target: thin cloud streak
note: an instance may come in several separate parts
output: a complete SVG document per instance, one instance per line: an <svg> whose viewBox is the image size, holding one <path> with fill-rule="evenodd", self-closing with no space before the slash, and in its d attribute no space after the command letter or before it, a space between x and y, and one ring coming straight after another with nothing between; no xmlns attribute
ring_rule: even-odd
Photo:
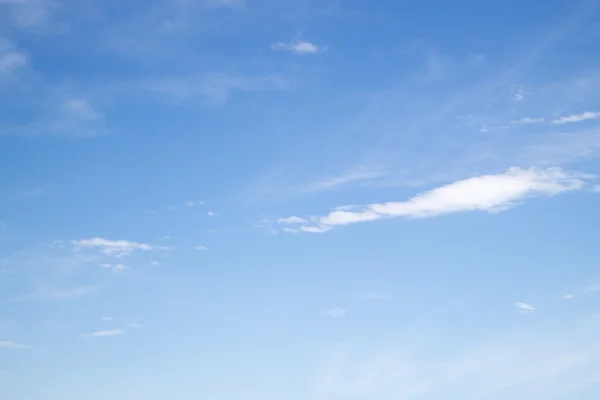
<svg viewBox="0 0 600 400"><path fill-rule="evenodd" d="M0 341L0 349L18 350L19 349L27 349L31 348L31 346L22 344L16 342L10 341Z"/></svg>
<svg viewBox="0 0 600 400"><path fill-rule="evenodd" d="M130 254L135 251L141 250L143 251L147 251L160 247L142 243L135 242L124 240L111 240L98 237L89 239L75 240L71 241L71 243L76 250L87 249L97 250L103 254L119 258Z"/></svg>
<svg viewBox="0 0 600 400"><path fill-rule="evenodd" d="M586 111L582 113L559 118L552 121L552 124L563 124L574 123L583 121L596 119L600 118L600 112L592 112Z"/></svg>
<svg viewBox="0 0 600 400"><path fill-rule="evenodd" d="M515 304L515 307L521 312L528 313L537 311L536 310L536 308L532 305L527 303L521 302L519 302Z"/></svg>
<svg viewBox="0 0 600 400"><path fill-rule="evenodd" d="M88 336L92 337L96 337L115 336L121 335L125 332L124 331L120 329L115 329L111 330L99 331L89 334Z"/></svg>

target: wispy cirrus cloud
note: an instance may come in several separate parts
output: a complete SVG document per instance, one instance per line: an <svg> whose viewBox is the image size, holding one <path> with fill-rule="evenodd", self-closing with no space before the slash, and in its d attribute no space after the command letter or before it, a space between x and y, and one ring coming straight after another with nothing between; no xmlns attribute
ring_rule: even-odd
<svg viewBox="0 0 600 400"><path fill-rule="evenodd" d="M70 242L76 250L80 250L84 249L95 250L105 255L117 257L117 258L129 255L136 251L149 251L155 249L163 249L162 247L148 244L124 240L113 240L96 237L89 239L74 240Z"/></svg>
<svg viewBox="0 0 600 400"><path fill-rule="evenodd" d="M87 286L68 288L60 288L44 285L38 285L38 287L31 292L18 296L15 300L15 302L30 301L68 301L72 300L93 294L96 290L96 288L92 286Z"/></svg>
<svg viewBox="0 0 600 400"><path fill-rule="evenodd" d="M200 101L212 100L220 103L225 102L233 92L251 92L281 90L287 88L287 83L283 78L274 75L262 76L253 76L247 75L218 73L206 74L208 75L182 78L167 78L147 80L141 84L142 88L149 92L165 96L177 103L192 103Z"/></svg>
<svg viewBox="0 0 600 400"><path fill-rule="evenodd" d="M284 218L280 218L276 221L281 224L305 224L309 221L306 219L295 216L291 216L291 217Z"/></svg>
<svg viewBox="0 0 600 400"><path fill-rule="evenodd" d="M12 76L20 71L29 67L29 57L26 52L18 49L10 42L7 40L0 38L0 79Z"/></svg>
<svg viewBox="0 0 600 400"><path fill-rule="evenodd" d="M519 119L511 121L511 124L534 124L541 123L545 121L545 119L540 117L538 118L526 117L524 117Z"/></svg>
<svg viewBox="0 0 600 400"><path fill-rule="evenodd" d="M347 341L334 346L323 356L319 371L316 389L321 398L342 398L400 400L449 398L469 400L490 399L507 399L518 400L586 397L587 389L595 387L600 380L600 347L598 343L599 326L597 317L591 317L583 322L555 331L541 329L526 333L521 331L500 333L492 338L457 344L456 339L444 337L443 333L433 338L433 343L444 343L451 351L442 355L428 350L428 338L411 341L407 339L382 345L382 340L374 340L368 344Z"/></svg>
<svg viewBox="0 0 600 400"><path fill-rule="evenodd" d="M354 183L367 181L383 177L388 175L388 171L360 168L358 169L352 169L341 174L324 178L310 183L298 189L301 192L305 193L318 192L337 188Z"/></svg>
<svg viewBox="0 0 600 400"><path fill-rule="evenodd" d="M43 97L48 104L45 108L46 112L32 114L32 122L19 124L9 125L0 130L3 133L29 137L46 136L50 136L67 137L85 139L94 138L105 133L104 114L93 107L89 100L82 97L68 97L56 99L57 95L49 93L45 89L40 89L38 96Z"/></svg>
<svg viewBox="0 0 600 400"><path fill-rule="evenodd" d="M115 329L111 330L97 331L85 336L94 337L116 336L126 333L123 330L119 329Z"/></svg>
<svg viewBox="0 0 600 400"><path fill-rule="evenodd" d="M515 302L515 306L519 312L526 313L535 312L536 310L536 308L532 305L528 303L520 302L516 303Z"/></svg>
<svg viewBox="0 0 600 400"><path fill-rule="evenodd" d="M308 195L313 195L323 192L339 190L355 187L372 183L378 183L384 178L388 178L391 174L387 170L377 167L370 167L366 165L354 165L343 169L334 173L320 174L315 174L307 179L307 178L298 179L295 173L287 173L284 168L279 168L261 176L254 180L246 189L244 195L246 201L249 197L252 201L268 199L277 199L290 198Z"/></svg>
<svg viewBox="0 0 600 400"><path fill-rule="evenodd" d="M306 41L302 40L297 40L289 42L280 42L274 43L271 47L273 50L290 52L296 54L304 55L309 54L316 54L325 51L327 47L317 45L311 42Z"/></svg>
<svg viewBox="0 0 600 400"><path fill-rule="evenodd" d="M83 98L72 98L65 100L61 103L61 107L65 114L75 119L87 121L92 121L97 120L103 117L103 115L93 108L87 99Z"/></svg>
<svg viewBox="0 0 600 400"><path fill-rule="evenodd" d="M190 200L185 203L185 205L188 207L194 207L206 204L207 203L203 201L191 200Z"/></svg>
<svg viewBox="0 0 600 400"><path fill-rule="evenodd" d="M432 217L450 213L474 211L500 212L516 205L525 198L540 196L552 196L565 192L579 190L585 186L587 178L592 178L588 175L567 172L557 168L543 169L535 168L523 169L514 167L501 174L479 176L455 182L420 194L406 201L392 202L363 206L351 211L335 209L325 216L309 218L312 223L299 227L302 231L320 233L337 226L397 217L414 218Z"/></svg>
<svg viewBox="0 0 600 400"><path fill-rule="evenodd" d="M18 350L21 349L27 349L31 348L31 346L22 344L12 341L1 341L0 339L0 349Z"/></svg>
<svg viewBox="0 0 600 400"><path fill-rule="evenodd" d="M600 112L593 112L585 111L584 113L567 116L558 118L552 121L552 124L563 124L574 123L588 120L592 120L600 118Z"/></svg>

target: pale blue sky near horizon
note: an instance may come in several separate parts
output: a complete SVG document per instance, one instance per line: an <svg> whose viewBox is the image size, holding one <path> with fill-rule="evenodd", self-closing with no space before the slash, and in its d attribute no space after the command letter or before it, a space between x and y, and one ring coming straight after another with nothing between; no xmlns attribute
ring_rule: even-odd
<svg viewBox="0 0 600 400"><path fill-rule="evenodd" d="M600 273L598 267L600 203L600 3L593 0L512 1L218 0L0 0L0 398L10 400L198 399L389 400L584 400L600 396Z"/></svg>

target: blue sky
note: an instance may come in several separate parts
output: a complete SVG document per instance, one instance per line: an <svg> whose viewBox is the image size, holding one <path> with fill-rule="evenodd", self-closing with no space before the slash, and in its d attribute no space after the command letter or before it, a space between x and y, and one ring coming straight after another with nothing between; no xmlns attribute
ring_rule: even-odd
<svg viewBox="0 0 600 400"><path fill-rule="evenodd" d="M152 0L146 1L0 0L0 398L14 400L200 399L321 400L589 399L600 396L600 279L597 246L600 240L600 5L595 1L480 1Z"/></svg>

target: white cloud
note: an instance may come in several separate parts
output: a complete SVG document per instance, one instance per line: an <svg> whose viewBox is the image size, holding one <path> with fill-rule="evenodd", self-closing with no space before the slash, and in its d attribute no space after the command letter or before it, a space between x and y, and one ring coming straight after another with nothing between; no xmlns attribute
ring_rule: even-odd
<svg viewBox="0 0 600 400"><path fill-rule="evenodd" d="M74 240L70 243L77 249L92 249L97 250L106 255L117 257L121 257L126 256L137 250L148 251L158 247L147 244L134 242L125 240L110 240L96 237L91 239Z"/></svg>
<svg viewBox="0 0 600 400"><path fill-rule="evenodd" d="M331 176L311 183L298 189L298 193L308 193L334 189L353 183L366 181L376 179L388 175L389 172L375 169L370 169L361 166L347 171L337 176Z"/></svg>
<svg viewBox="0 0 600 400"><path fill-rule="evenodd" d="M199 201L189 200L191 201L188 201L184 204L188 207L193 207L206 204L204 201Z"/></svg>
<svg viewBox="0 0 600 400"><path fill-rule="evenodd" d="M62 102L61 106L64 112L71 117L76 119L83 120L91 121L96 120L102 117L102 114L93 109L87 100L82 98L72 98Z"/></svg>
<svg viewBox="0 0 600 400"><path fill-rule="evenodd" d="M20 349L26 349L31 348L31 346L25 345L11 341L0 341L0 349L7 349L11 350Z"/></svg>
<svg viewBox="0 0 600 400"><path fill-rule="evenodd" d="M600 185L595 185L592 189L592 191L596 193L600 193Z"/></svg>
<svg viewBox="0 0 600 400"><path fill-rule="evenodd" d="M196 246L195 249L201 251L207 251L208 249L208 247L206 246Z"/></svg>
<svg viewBox="0 0 600 400"><path fill-rule="evenodd" d="M119 263L117 264L112 264L106 263L100 265L101 267L106 269L110 269L114 272L122 271L128 268L124 265Z"/></svg>
<svg viewBox="0 0 600 400"><path fill-rule="evenodd" d="M573 123L600 118L600 112L592 112L586 111L582 113L559 118L552 121L553 124L562 124Z"/></svg>
<svg viewBox="0 0 600 400"><path fill-rule="evenodd" d="M277 220L278 223L283 224L304 224L308 222L306 219L295 216L290 216L292 217L285 218L281 218Z"/></svg>
<svg viewBox="0 0 600 400"><path fill-rule="evenodd" d="M15 301L19 302L24 301L45 300L62 301L66 301L89 295L95 292L95 288L87 286L67 289L60 289L44 286L40 286L35 291L19 296Z"/></svg>
<svg viewBox="0 0 600 400"><path fill-rule="evenodd" d="M574 298L575 296L571 294L568 294L561 296L561 299L566 300L570 300Z"/></svg>
<svg viewBox="0 0 600 400"><path fill-rule="evenodd" d="M540 123L544 122L544 118L537 118L527 117L523 117L523 118L516 120L510 122L513 124L533 124Z"/></svg>
<svg viewBox="0 0 600 400"><path fill-rule="evenodd" d="M97 136L106 132L103 114L95 110L86 99L80 98L67 98L61 101L52 99L47 111L27 123L13 125L5 127L3 131L7 133L26 136L49 135L53 135L66 136L80 138L92 138Z"/></svg>
<svg viewBox="0 0 600 400"><path fill-rule="evenodd" d="M115 320L114 318L110 317L102 317L101 320L107 322L114 322Z"/></svg>
<svg viewBox="0 0 600 400"><path fill-rule="evenodd" d="M527 303L519 302L515 304L516 308L521 312L527 313L536 311L535 307L532 305Z"/></svg>
<svg viewBox="0 0 600 400"><path fill-rule="evenodd" d="M340 317L346 316L347 312L347 310L346 309L338 308L332 308L325 311L325 314L331 317L337 318Z"/></svg>
<svg viewBox="0 0 600 400"><path fill-rule="evenodd" d="M156 261L152 261L149 263L153 266L161 266L162 264L160 262Z"/></svg>
<svg viewBox="0 0 600 400"><path fill-rule="evenodd" d="M299 181L293 173L286 173L284 168L276 168L256 178L251 184L246 187L244 195L249 201L253 203L263 199L283 198L300 196L317 193L325 191L332 191L354 186L371 182L390 175L389 171L386 170L381 167L373 166L364 163L350 166L334 173L312 175L309 179Z"/></svg>
<svg viewBox="0 0 600 400"><path fill-rule="evenodd" d="M219 214L213 211L210 211L206 214L209 216L216 216Z"/></svg>
<svg viewBox="0 0 600 400"><path fill-rule="evenodd" d="M406 201L371 204L360 208L356 211L347 211L335 209L325 216L311 218L312 225L304 225L299 228L307 232L322 233L336 226L396 217L415 218L432 217L450 213L474 211L500 212L516 205L522 200L530 197L541 196L551 196L564 192L579 190L586 184L585 180L592 176L566 172L558 168L541 169L537 168L522 169L514 166L502 174L479 176L459 181L434 189L422 193Z"/></svg>
<svg viewBox="0 0 600 400"><path fill-rule="evenodd" d="M281 42L274 43L271 47L273 50L286 51L291 52L297 54L315 54L323 51L327 48L322 47L310 42L302 40L298 40L287 43Z"/></svg>
<svg viewBox="0 0 600 400"><path fill-rule="evenodd" d="M328 226L301 226L299 229L302 231L310 233L324 233L328 231L332 228Z"/></svg>
<svg viewBox="0 0 600 400"><path fill-rule="evenodd" d="M29 65L29 58L27 54L14 48L12 44L0 38L0 78L3 76L8 76L20 70L27 68Z"/></svg>
<svg viewBox="0 0 600 400"><path fill-rule="evenodd" d="M124 331L120 329L112 329L114 330L99 331L91 333L89 336L94 337L113 336L115 336L120 335L124 333Z"/></svg>
<svg viewBox="0 0 600 400"><path fill-rule="evenodd" d="M128 327L136 329L140 329L144 327L140 324L134 323L130 323L129 322Z"/></svg>

